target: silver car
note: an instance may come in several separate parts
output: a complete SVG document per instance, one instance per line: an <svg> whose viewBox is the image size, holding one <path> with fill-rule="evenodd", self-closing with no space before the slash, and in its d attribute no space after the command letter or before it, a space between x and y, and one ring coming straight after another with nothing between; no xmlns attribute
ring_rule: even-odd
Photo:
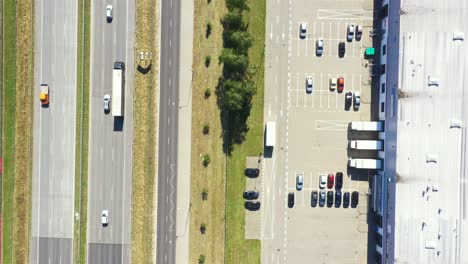
<svg viewBox="0 0 468 264"><path fill-rule="evenodd" d="M322 207L325 205L326 195L325 190L320 190L319 201L319 206Z"/></svg>
<svg viewBox="0 0 468 264"><path fill-rule="evenodd" d="M354 107L357 111L360 107L361 99L360 94L359 92L354 92Z"/></svg>
<svg viewBox="0 0 468 264"><path fill-rule="evenodd" d="M104 102L104 111L105 113L109 113L110 111L110 101L111 99L110 95L106 94L105 96L104 94L103 104Z"/></svg>
<svg viewBox="0 0 468 264"><path fill-rule="evenodd" d="M349 24L347 28L347 41L350 42L353 40L354 36L354 26L353 24Z"/></svg>
<svg viewBox="0 0 468 264"><path fill-rule="evenodd" d="M313 80L312 76L307 76L306 79L306 91L307 93L311 93L313 89Z"/></svg>
<svg viewBox="0 0 468 264"><path fill-rule="evenodd" d="M323 40L322 38L318 38L316 42L316 54L317 56L321 56L323 53Z"/></svg>
<svg viewBox="0 0 468 264"><path fill-rule="evenodd" d="M296 189L300 191L301 189L302 191L303 185L303 174L301 173L302 174L298 174L296 178Z"/></svg>

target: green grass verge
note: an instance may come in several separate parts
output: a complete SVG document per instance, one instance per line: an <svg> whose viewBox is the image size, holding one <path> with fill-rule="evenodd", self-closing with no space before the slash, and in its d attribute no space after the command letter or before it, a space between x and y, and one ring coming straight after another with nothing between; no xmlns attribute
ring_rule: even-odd
<svg viewBox="0 0 468 264"><path fill-rule="evenodd" d="M77 91L76 137L75 148L75 200L74 202L75 212L79 212L80 217L77 221L75 218L74 229L74 263L86 263L87 227L87 202L88 170L88 155L89 123L89 81L90 69L89 65L90 59L90 0L79 0L78 7L79 16L78 17L78 38ZM83 5L85 5L85 9L83 14ZM83 22L86 24L83 29Z"/></svg>
<svg viewBox="0 0 468 264"><path fill-rule="evenodd" d="M16 99L16 66L16 49L17 45L16 40L16 1L5 1L3 4L3 26L2 30L3 38L3 65L9 65L9 67L3 67L3 81L2 85L3 93L3 101L2 148L3 164L2 187L2 263L7 264L12 262L12 249L13 239L12 235L13 227L13 207L14 187L15 135Z"/></svg>
<svg viewBox="0 0 468 264"><path fill-rule="evenodd" d="M254 81L256 82L257 92L252 101L252 105L251 114L248 120L249 131L244 142L240 145L235 145L232 154L228 159L227 191L226 214L226 263L230 264L245 263L261 263L261 244L260 240L245 240L245 216L244 201L242 194L245 189L245 177L239 177L245 168L245 161L247 156L256 156L263 151L263 121L264 99L264 65L265 31L266 7L266 0L252 0L248 2L251 12L245 12L245 18L248 22L249 28L248 30L254 40L252 48L249 51L250 64L258 69Z"/></svg>

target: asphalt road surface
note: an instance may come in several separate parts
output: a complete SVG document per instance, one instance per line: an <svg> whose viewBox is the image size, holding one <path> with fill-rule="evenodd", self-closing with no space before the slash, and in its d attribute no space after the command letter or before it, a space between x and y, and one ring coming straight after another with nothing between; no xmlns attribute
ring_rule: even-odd
<svg viewBox="0 0 468 264"><path fill-rule="evenodd" d="M177 178L178 122L179 96L180 44L180 0L173 0L171 1L162 1L161 14L161 27L160 94L159 157L158 186L157 231L157 240L156 263L161 264L168 264L175 263L176 216Z"/></svg>
<svg viewBox="0 0 468 264"><path fill-rule="evenodd" d="M34 127L33 182L32 211L32 236L30 256L30 263L72 263L73 251L74 195L75 143L76 118L77 26L78 0L59 0L41 1L35 0L35 40ZM40 83L45 83L49 85L50 93L50 106L45 108L41 107L39 99Z"/></svg>
<svg viewBox="0 0 468 264"><path fill-rule="evenodd" d="M133 117L133 81L134 67L133 42L134 14L135 10L134 1L120 0L107 1L93 1L91 9L91 74L90 123L90 141L88 181L88 264L119 263L130 263L131 198ZM125 74L125 110L123 118L114 118L111 113L105 114L103 108L103 96L108 93L112 98L112 75L113 65L117 60L126 63ZM109 224L105 228L101 223L101 216L102 210L109 210ZM106 19L106 5L113 5L113 20L109 24Z"/></svg>

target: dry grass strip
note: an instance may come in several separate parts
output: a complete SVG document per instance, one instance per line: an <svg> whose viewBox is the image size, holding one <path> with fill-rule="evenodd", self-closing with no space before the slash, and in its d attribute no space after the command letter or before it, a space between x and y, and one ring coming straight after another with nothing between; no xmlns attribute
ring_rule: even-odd
<svg viewBox="0 0 468 264"><path fill-rule="evenodd" d="M223 145L222 130L220 118L220 112L217 106L215 93L216 85L221 74L222 68L217 59L222 49L222 35L223 29L220 22L226 11L225 0L195 0L194 25L193 70L194 74L192 86L193 90L192 105L193 103L192 123L191 207L189 251L190 249L190 263L198 263L199 255L206 255L206 263L223 263L225 254L224 242L225 238L224 230L225 224L225 171L226 167L225 156L223 152ZM202 164L201 157L204 153L210 155L211 162L206 169ZM209 135L202 135L202 125L207 122L210 127ZM208 39L205 35L208 21L212 24L212 32ZM208 197L207 201L202 201L201 194L205 187L208 191ZM210 89L212 96L208 99L203 98L206 87ZM208 68L203 64L207 55L211 56L211 63ZM207 229L205 234L201 234L200 227L202 223L206 223Z"/></svg>
<svg viewBox="0 0 468 264"><path fill-rule="evenodd" d="M159 74L158 67L153 64L152 70L145 74L135 71L134 114L133 164L132 210L132 246L131 244L132 263L153 263L155 258L153 254L154 250L154 223L155 217L153 213L155 206L154 189L157 167L156 160L157 146L156 129L158 108L157 103L158 90L157 77ZM151 51L153 54L153 63L159 62L158 54L159 44L157 42L159 0L137 0L136 5L136 52L145 51Z"/></svg>

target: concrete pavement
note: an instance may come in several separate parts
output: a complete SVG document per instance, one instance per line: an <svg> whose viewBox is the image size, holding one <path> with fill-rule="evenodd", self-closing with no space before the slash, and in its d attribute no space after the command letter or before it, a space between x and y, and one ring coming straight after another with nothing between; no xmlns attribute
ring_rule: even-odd
<svg viewBox="0 0 468 264"><path fill-rule="evenodd" d="M72 263L73 249L74 201L75 136L76 102L77 28L78 0L57 0L43 1L35 0L35 23L34 110L33 154L32 235L30 258L30 263ZM48 83L50 91L50 103L49 107L42 108L39 101L39 91L41 83Z"/></svg>
<svg viewBox="0 0 468 264"><path fill-rule="evenodd" d="M131 203L133 116L134 36L134 1L120 0L115 0L108 2L92 2L91 11L91 41L90 112L90 141L88 181L88 263L130 263ZM105 114L103 110L103 96L108 93L112 98L112 75L113 65L117 60L126 63L124 89L125 97L124 118L114 118L111 113ZM113 19L111 23L106 22L105 7L109 4L113 6ZM109 225L104 228L101 223L101 216L102 210L109 210Z"/></svg>

